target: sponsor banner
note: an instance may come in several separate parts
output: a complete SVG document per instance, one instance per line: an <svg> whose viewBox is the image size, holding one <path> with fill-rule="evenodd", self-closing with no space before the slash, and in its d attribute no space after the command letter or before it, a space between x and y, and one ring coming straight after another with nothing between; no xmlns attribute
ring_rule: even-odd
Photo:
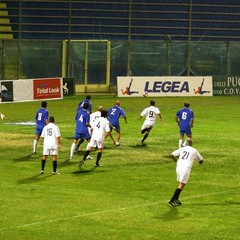
<svg viewBox="0 0 240 240"><path fill-rule="evenodd" d="M33 81L30 79L26 79L28 80L17 80L13 81L14 97L14 101L25 101L32 100L33 98L33 90L32 92L33 86Z"/></svg>
<svg viewBox="0 0 240 240"><path fill-rule="evenodd" d="M34 100L39 99L45 99L58 98L62 98L62 79L60 78L51 78L47 79L33 79L33 96Z"/></svg>
<svg viewBox="0 0 240 240"><path fill-rule="evenodd" d="M63 82L62 78L43 78L39 79L27 79L21 80L23 79L8 81L10 80L4 80L0 81L0 102L11 102L9 101L20 102L27 101L55 99L62 99L63 97Z"/></svg>
<svg viewBox="0 0 240 240"><path fill-rule="evenodd" d="M13 101L13 96L14 98L13 91L13 81L1 81L0 83L1 88L1 92L0 97L1 95L0 101L3 102L9 102Z"/></svg>
<svg viewBox="0 0 240 240"><path fill-rule="evenodd" d="M239 95L240 97L240 77L232 76L227 77L229 76L221 77L213 77L213 95L216 96Z"/></svg>
<svg viewBox="0 0 240 240"><path fill-rule="evenodd" d="M136 77L133 76L129 77L117 77L118 97L138 97L142 96L147 93L149 97L150 96L156 97L161 96L213 96L212 76L206 76L202 77L200 76L191 76L187 77L183 76L170 77L172 76L160 77Z"/></svg>

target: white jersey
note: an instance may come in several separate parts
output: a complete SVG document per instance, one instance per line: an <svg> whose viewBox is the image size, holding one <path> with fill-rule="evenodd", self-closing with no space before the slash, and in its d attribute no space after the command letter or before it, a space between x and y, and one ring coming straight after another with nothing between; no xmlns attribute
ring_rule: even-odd
<svg viewBox="0 0 240 240"><path fill-rule="evenodd" d="M90 125L92 126L94 122L96 119L101 117L101 112L99 111L95 111L97 112L92 112L94 113L90 114Z"/></svg>
<svg viewBox="0 0 240 240"><path fill-rule="evenodd" d="M156 116L160 114L160 112L159 108L158 108L154 106L151 106L146 108L142 111L141 116L143 117L145 116L146 118L144 124L145 125L154 126L156 121Z"/></svg>
<svg viewBox="0 0 240 240"><path fill-rule="evenodd" d="M105 139L105 136L106 132L110 132L110 125L108 120L106 119L108 118L101 117L99 118L97 118L94 122L92 128L93 129L91 139L97 141L102 141L102 143Z"/></svg>
<svg viewBox="0 0 240 240"><path fill-rule="evenodd" d="M58 149L58 143L57 138L61 136L60 134L60 130L59 130L58 126L51 122L47 124L43 129L41 136L42 137L44 138L44 149Z"/></svg>
<svg viewBox="0 0 240 240"><path fill-rule="evenodd" d="M189 173L191 172L191 170L194 160L199 160L199 161L203 160L203 158L198 151L194 148L190 146L187 146L180 148L172 152L172 155L176 157L179 156L179 158L177 162L177 165L176 170L179 171Z"/></svg>

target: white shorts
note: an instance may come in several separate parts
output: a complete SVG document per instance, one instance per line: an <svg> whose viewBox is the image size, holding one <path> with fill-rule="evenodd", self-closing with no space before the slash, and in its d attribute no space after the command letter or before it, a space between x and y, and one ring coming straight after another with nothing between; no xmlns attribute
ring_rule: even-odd
<svg viewBox="0 0 240 240"><path fill-rule="evenodd" d="M144 121L144 122L141 129L142 130L146 129L151 128L154 126L154 122L146 121Z"/></svg>
<svg viewBox="0 0 240 240"><path fill-rule="evenodd" d="M93 147L92 148L97 146L99 148L104 148L104 141L99 141L92 139L91 139L88 145L89 147Z"/></svg>
<svg viewBox="0 0 240 240"><path fill-rule="evenodd" d="M190 173L181 171L176 171L177 177L177 181L185 184L188 182L190 175Z"/></svg>
<svg viewBox="0 0 240 240"><path fill-rule="evenodd" d="M52 149L44 148L43 151L43 155L58 155L58 149Z"/></svg>

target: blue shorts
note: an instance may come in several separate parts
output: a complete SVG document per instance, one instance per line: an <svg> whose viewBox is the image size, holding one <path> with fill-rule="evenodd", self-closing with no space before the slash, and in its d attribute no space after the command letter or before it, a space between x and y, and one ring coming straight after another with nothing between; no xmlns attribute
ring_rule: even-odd
<svg viewBox="0 0 240 240"><path fill-rule="evenodd" d="M43 130L44 126L38 125L36 127L35 134L40 136Z"/></svg>
<svg viewBox="0 0 240 240"><path fill-rule="evenodd" d="M191 128L187 128L189 129L180 129L180 135L182 135L186 134L187 136L192 134Z"/></svg>
<svg viewBox="0 0 240 240"><path fill-rule="evenodd" d="M113 127L117 130L121 129L120 128L120 124L119 121L114 121L110 122Z"/></svg>
<svg viewBox="0 0 240 240"><path fill-rule="evenodd" d="M88 133L79 133L75 132L74 139L86 139L87 140L91 138L90 134Z"/></svg>

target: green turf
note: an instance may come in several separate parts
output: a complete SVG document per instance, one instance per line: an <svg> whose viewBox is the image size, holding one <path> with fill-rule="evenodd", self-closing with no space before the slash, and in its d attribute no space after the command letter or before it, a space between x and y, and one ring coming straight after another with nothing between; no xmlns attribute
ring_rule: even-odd
<svg viewBox="0 0 240 240"><path fill-rule="evenodd" d="M0 225L0 239L6 240L89 239L124 239L128 240L151 239L240 239L239 215L240 211L240 179L239 175L240 165L239 155L240 137L239 97L228 97L154 98L163 115L163 124L157 123L146 141L147 145L141 146L140 142L142 137L140 129L144 119L138 120L140 112L149 104L150 98L120 98L121 105L127 113L128 121L127 125L121 118L122 135L120 148L113 146L111 141L107 138L101 162L104 166L100 168L94 169L94 160L86 161L81 170L78 165L87 144L83 144L79 153L75 155L73 160L68 161L75 125L74 118L77 104L81 97L69 97L62 100L48 101L48 110L54 117L61 131L63 145L59 157L58 169L62 175L52 176L52 163L50 157L46 165L44 175L40 175L42 140L38 146L38 154L32 155L32 145L34 137L34 126L24 126L12 124L27 121L34 121L35 112L40 106L40 102L12 103L0 104L0 110L6 115L6 119L0 122L0 158L1 162L0 173L1 190L0 205L1 210ZM194 145L204 157L205 161L203 165L194 164L189 182L181 194L180 200L184 203L179 207L172 207L167 203L177 186L175 171L175 164L169 157L170 153L178 147L179 131L174 119L176 111L183 106L184 100L189 100L195 115L193 134ZM98 95L91 98L95 109L99 105L109 108L119 98ZM96 160L96 151L90 154Z"/></svg>

